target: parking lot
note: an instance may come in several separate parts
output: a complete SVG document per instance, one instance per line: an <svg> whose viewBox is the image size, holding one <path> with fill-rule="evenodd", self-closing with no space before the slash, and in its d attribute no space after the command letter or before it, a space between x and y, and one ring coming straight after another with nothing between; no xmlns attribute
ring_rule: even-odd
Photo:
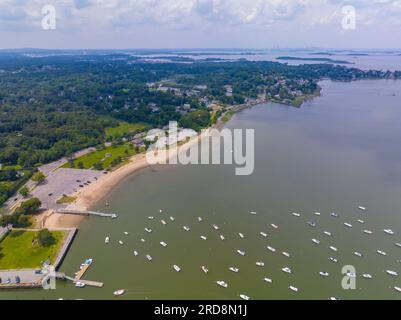
<svg viewBox="0 0 401 320"><path fill-rule="evenodd" d="M36 270L7 270L3 271L0 271L0 274L1 284L17 284L17 279L15 278L19 277L20 284L21 283L40 283L43 277L43 274L39 274L34 271Z"/></svg>

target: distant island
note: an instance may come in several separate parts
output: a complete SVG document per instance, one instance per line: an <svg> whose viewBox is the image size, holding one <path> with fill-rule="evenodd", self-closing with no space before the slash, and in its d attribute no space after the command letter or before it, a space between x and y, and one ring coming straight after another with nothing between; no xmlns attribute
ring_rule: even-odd
<svg viewBox="0 0 401 320"><path fill-rule="evenodd" d="M275 58L278 60L291 61L306 61L319 62L337 64L351 64L353 63L343 60L336 60L328 58L313 58L299 57L281 56L283 57L279 57Z"/></svg>

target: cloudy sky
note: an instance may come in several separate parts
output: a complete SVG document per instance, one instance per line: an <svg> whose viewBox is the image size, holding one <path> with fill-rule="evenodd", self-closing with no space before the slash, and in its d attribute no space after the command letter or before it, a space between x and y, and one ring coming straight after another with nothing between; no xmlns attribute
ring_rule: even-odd
<svg viewBox="0 0 401 320"><path fill-rule="evenodd" d="M401 48L401 0L0 0L0 48L20 48L24 47L47 48L234 48L318 47L339 48ZM56 11L56 30L46 30L42 28L42 8L46 5L53 5ZM353 6L356 11L356 28L352 29L350 22L346 15L351 13L346 6Z"/></svg>

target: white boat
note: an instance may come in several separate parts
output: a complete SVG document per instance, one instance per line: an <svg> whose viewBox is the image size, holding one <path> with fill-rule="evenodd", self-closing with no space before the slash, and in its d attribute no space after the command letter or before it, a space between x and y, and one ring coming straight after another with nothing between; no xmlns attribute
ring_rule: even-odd
<svg viewBox="0 0 401 320"><path fill-rule="evenodd" d="M148 261L152 261L154 259L149 255L147 253L146 257Z"/></svg>
<svg viewBox="0 0 401 320"><path fill-rule="evenodd" d="M318 245L320 244L320 241L316 239L312 239L312 242Z"/></svg>
<svg viewBox="0 0 401 320"><path fill-rule="evenodd" d="M240 298L247 301L250 300L250 297L246 295L242 294L238 295L240 296Z"/></svg>
<svg viewBox="0 0 401 320"><path fill-rule="evenodd" d="M365 279L372 279L373 278L371 274L364 274L361 276Z"/></svg>
<svg viewBox="0 0 401 320"><path fill-rule="evenodd" d="M264 267L265 265L265 263L260 261L256 262L256 265L260 267Z"/></svg>
<svg viewBox="0 0 401 320"><path fill-rule="evenodd" d="M296 217L300 217L301 215L299 213L293 212L292 215Z"/></svg>
<svg viewBox="0 0 401 320"><path fill-rule="evenodd" d="M119 240L118 243L121 245L125 244L122 242L124 241Z"/></svg>
<svg viewBox="0 0 401 320"><path fill-rule="evenodd" d="M265 276L264 281L268 283L272 283L272 279L266 277Z"/></svg>
<svg viewBox="0 0 401 320"><path fill-rule="evenodd" d="M298 288L297 288L293 286L289 286L289 289L295 292L298 292L299 291Z"/></svg>
<svg viewBox="0 0 401 320"><path fill-rule="evenodd" d="M239 268L234 267L230 267L229 270L234 273L238 273L239 272Z"/></svg>
<svg viewBox="0 0 401 320"><path fill-rule="evenodd" d="M399 292L401 292L401 288L396 286L395 285L394 289Z"/></svg>
<svg viewBox="0 0 401 320"><path fill-rule="evenodd" d="M164 211L161 209L158 211L161 213Z"/></svg>
<svg viewBox="0 0 401 320"><path fill-rule="evenodd" d="M224 241L225 239L226 238L222 235L218 236L220 237L220 239Z"/></svg>
<svg viewBox="0 0 401 320"><path fill-rule="evenodd" d="M213 228L216 230L219 230L219 227L215 224L213 224Z"/></svg>
<svg viewBox="0 0 401 320"><path fill-rule="evenodd" d="M292 273L292 271L289 267L285 267L281 269L283 272L290 274Z"/></svg>
<svg viewBox="0 0 401 320"><path fill-rule="evenodd" d="M319 216L321 216L321 213L319 212L315 212L314 215Z"/></svg>
<svg viewBox="0 0 401 320"><path fill-rule="evenodd" d="M124 235L129 235L129 233L128 232L124 232Z"/></svg>
<svg viewBox="0 0 401 320"><path fill-rule="evenodd" d="M333 251L337 252L338 250L336 247L332 246L328 247Z"/></svg>
<svg viewBox="0 0 401 320"><path fill-rule="evenodd" d="M160 243L163 247L167 247L167 243L163 241L160 242Z"/></svg>
<svg viewBox="0 0 401 320"><path fill-rule="evenodd" d="M209 272L208 268L205 266L201 266L201 270L206 274Z"/></svg>
<svg viewBox="0 0 401 320"><path fill-rule="evenodd" d="M394 271L390 270L386 270L386 273L392 276L398 276L398 273Z"/></svg>
<svg viewBox="0 0 401 320"><path fill-rule="evenodd" d="M377 253L383 256L386 256L387 255L386 252L379 250L377 250Z"/></svg>
<svg viewBox="0 0 401 320"><path fill-rule="evenodd" d="M113 292L113 295L116 296L120 296L124 294L125 292L125 290L123 289L119 289L121 290L117 290Z"/></svg>
<svg viewBox="0 0 401 320"><path fill-rule="evenodd" d="M383 230L386 234L393 235L394 235L394 232L390 229L385 229Z"/></svg>
<svg viewBox="0 0 401 320"><path fill-rule="evenodd" d="M336 218L340 216L336 213L334 212L330 214L332 215L331 216L335 218Z"/></svg>
<svg viewBox="0 0 401 320"><path fill-rule="evenodd" d="M220 287L227 288L228 286L228 284L223 281L218 281L216 282Z"/></svg>
<svg viewBox="0 0 401 320"><path fill-rule="evenodd" d="M152 229L148 228L145 228L145 231L148 233L152 233Z"/></svg>
<svg viewBox="0 0 401 320"><path fill-rule="evenodd" d="M257 212L253 211L251 211L250 214L253 215L257 215Z"/></svg>
<svg viewBox="0 0 401 320"><path fill-rule="evenodd" d="M110 238L108 237L106 237L105 240L105 244L108 244L110 242Z"/></svg>
<svg viewBox="0 0 401 320"><path fill-rule="evenodd" d="M286 252L282 252L282 256L283 255L289 258L290 256L290 254Z"/></svg>
<svg viewBox="0 0 401 320"><path fill-rule="evenodd" d="M349 228L352 228L353 227L352 224L348 223L344 223L345 226Z"/></svg>
<svg viewBox="0 0 401 320"><path fill-rule="evenodd" d="M161 223L164 225L166 225L166 221L165 220L161 220Z"/></svg>
<svg viewBox="0 0 401 320"><path fill-rule="evenodd" d="M267 238L268 235L264 232L260 232L260 235L263 237Z"/></svg>
<svg viewBox="0 0 401 320"><path fill-rule="evenodd" d="M270 251L274 253L275 251L276 253L276 249L270 246L265 247Z"/></svg>
<svg viewBox="0 0 401 320"><path fill-rule="evenodd" d="M80 288L82 288L86 286L84 283L80 282L76 282L75 285L75 287Z"/></svg>
<svg viewBox="0 0 401 320"><path fill-rule="evenodd" d="M183 229L188 232L190 231L190 228L187 226L183 226Z"/></svg>
<svg viewBox="0 0 401 320"><path fill-rule="evenodd" d="M149 216L148 218L149 220L153 220L155 218L153 216Z"/></svg>
<svg viewBox="0 0 401 320"><path fill-rule="evenodd" d="M356 221L362 224L366 223L365 222L364 220L359 219Z"/></svg>
<svg viewBox="0 0 401 320"><path fill-rule="evenodd" d="M203 240L207 240L207 237L202 235L201 238Z"/></svg>
<svg viewBox="0 0 401 320"><path fill-rule="evenodd" d="M362 211L366 211L366 207L360 206L357 208Z"/></svg>
<svg viewBox="0 0 401 320"><path fill-rule="evenodd" d="M329 258L329 259L331 262L338 263L338 260L336 258L330 257Z"/></svg>
<svg viewBox="0 0 401 320"><path fill-rule="evenodd" d="M335 297L330 297L329 300L333 301L337 301L339 299Z"/></svg>
<svg viewBox="0 0 401 320"><path fill-rule="evenodd" d="M204 220L200 217L198 217L198 222L202 222Z"/></svg>
<svg viewBox="0 0 401 320"><path fill-rule="evenodd" d="M107 201L105 204L106 206L110 206L110 205Z"/></svg>
<svg viewBox="0 0 401 320"><path fill-rule="evenodd" d="M173 223L175 220L175 218L173 217L169 217L169 218Z"/></svg>
<svg viewBox="0 0 401 320"><path fill-rule="evenodd" d="M395 243L396 246L401 248L401 243Z"/></svg>
<svg viewBox="0 0 401 320"><path fill-rule="evenodd" d="M278 229L278 226L275 224L271 224L271 227L275 229Z"/></svg>
<svg viewBox="0 0 401 320"><path fill-rule="evenodd" d="M237 253L242 256L245 256L245 251L237 250Z"/></svg>
<svg viewBox="0 0 401 320"><path fill-rule="evenodd" d="M175 265L173 265L173 267L176 272L180 272L181 270L181 268L179 266Z"/></svg>
<svg viewBox="0 0 401 320"><path fill-rule="evenodd" d="M346 274L347 276L352 278L356 278L356 273L351 272L347 272Z"/></svg>
<svg viewBox="0 0 401 320"><path fill-rule="evenodd" d="M331 236L333 234L329 233L331 232L325 231L323 233L328 236Z"/></svg>
<svg viewBox="0 0 401 320"><path fill-rule="evenodd" d="M315 226L316 228L316 223L309 221L307 223L309 226L314 228Z"/></svg>
<svg viewBox="0 0 401 320"><path fill-rule="evenodd" d="M244 234L240 233L237 234L241 237L240 238L244 239Z"/></svg>
<svg viewBox="0 0 401 320"><path fill-rule="evenodd" d="M319 272L319 275L323 277L328 277L329 275L329 273L327 272Z"/></svg>
<svg viewBox="0 0 401 320"><path fill-rule="evenodd" d="M358 252L354 252L355 257L356 256L361 257L363 256L362 253Z"/></svg>
<svg viewBox="0 0 401 320"><path fill-rule="evenodd" d="M137 253L139 252L134 250L133 252L134 256L138 256L139 253Z"/></svg>
<svg viewBox="0 0 401 320"><path fill-rule="evenodd" d="M373 232L369 230L366 230L362 231L366 234L367 234L371 235Z"/></svg>
<svg viewBox="0 0 401 320"><path fill-rule="evenodd" d="M143 238L142 238L139 240L143 243L145 243L147 241Z"/></svg>

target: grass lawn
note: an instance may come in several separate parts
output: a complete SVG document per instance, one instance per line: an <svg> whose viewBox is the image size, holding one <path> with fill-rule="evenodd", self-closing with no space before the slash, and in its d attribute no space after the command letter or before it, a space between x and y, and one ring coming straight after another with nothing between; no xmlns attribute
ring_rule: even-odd
<svg viewBox="0 0 401 320"><path fill-rule="evenodd" d="M103 170L109 168L112 161L120 156L120 157L124 158L135 154L135 150L132 145L127 143L127 144L105 147L104 149L95 151L91 153L85 155L74 160L73 165L74 163L74 168L79 168L78 164L81 162L84 169L89 169L93 167L96 163L101 162L103 166ZM70 168L70 164L66 163L63 167ZM111 156L106 156L108 154Z"/></svg>
<svg viewBox="0 0 401 320"><path fill-rule="evenodd" d="M126 122L122 122L116 127L110 127L105 129L106 136L116 138L114 137L122 136L127 133L131 132L135 132L144 130L147 126L144 124L139 123L133 124L128 123Z"/></svg>
<svg viewBox="0 0 401 320"><path fill-rule="evenodd" d="M59 204L68 204L73 203L76 199L76 197L72 196L62 196L62 197L58 199L56 203Z"/></svg>
<svg viewBox="0 0 401 320"><path fill-rule="evenodd" d="M41 267L41 263L49 259L51 263L53 263L62 244L62 241L65 235L65 231L53 231L52 233L57 243L47 247L43 247L35 240L38 232L24 231L12 231L0 244L0 269L6 270L9 269L15 269L36 268Z"/></svg>

